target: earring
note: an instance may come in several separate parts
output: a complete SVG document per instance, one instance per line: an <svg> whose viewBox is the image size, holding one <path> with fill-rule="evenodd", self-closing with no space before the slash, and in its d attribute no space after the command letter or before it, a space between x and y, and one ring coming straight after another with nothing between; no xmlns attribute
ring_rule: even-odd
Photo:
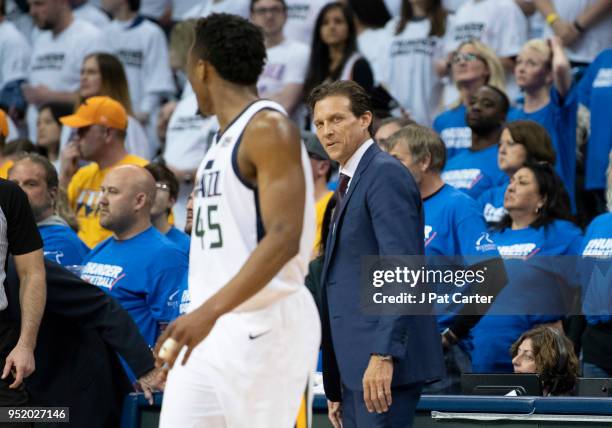
<svg viewBox="0 0 612 428"><path fill-rule="evenodd" d="M540 214L541 210L541 207L537 207L535 210L536 215L537 214Z"/></svg>

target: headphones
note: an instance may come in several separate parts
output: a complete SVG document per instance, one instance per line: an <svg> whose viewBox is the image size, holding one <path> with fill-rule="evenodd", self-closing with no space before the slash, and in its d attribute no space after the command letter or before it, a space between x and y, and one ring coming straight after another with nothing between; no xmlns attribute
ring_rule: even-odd
<svg viewBox="0 0 612 428"><path fill-rule="evenodd" d="M565 342L560 332L555 328L551 327L547 327L547 330L553 335L553 339L557 353L557 362L554 369L553 378L554 379L552 387L549 392L552 393L556 392L558 384L562 377L562 373L566 368L568 360L568 350L565 344Z"/></svg>
<svg viewBox="0 0 612 428"><path fill-rule="evenodd" d="M565 368L567 364L568 356L568 351L562 336L558 329L551 327L547 327L552 334L556 349L558 354L557 363L555 367L555 372L558 374L562 372Z"/></svg>

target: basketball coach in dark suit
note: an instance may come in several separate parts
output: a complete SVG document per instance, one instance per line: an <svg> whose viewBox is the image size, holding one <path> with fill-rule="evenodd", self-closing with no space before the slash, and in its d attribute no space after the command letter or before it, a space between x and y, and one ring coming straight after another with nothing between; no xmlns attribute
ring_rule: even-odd
<svg viewBox="0 0 612 428"><path fill-rule="evenodd" d="M331 158L340 163L340 176L337 192L338 202L333 215L327 242L322 276L323 292L323 364L324 386L328 401L330 420L334 426L355 427L411 427L424 381L442 378L445 374L440 338L434 318L430 316L392 315L366 315L360 308L360 287L361 257L369 255L422 255L424 251L424 226L420 192L410 173L396 160L380 150L371 138L372 117L369 97L359 85L349 80L319 85L310 95L309 102L318 138Z"/></svg>

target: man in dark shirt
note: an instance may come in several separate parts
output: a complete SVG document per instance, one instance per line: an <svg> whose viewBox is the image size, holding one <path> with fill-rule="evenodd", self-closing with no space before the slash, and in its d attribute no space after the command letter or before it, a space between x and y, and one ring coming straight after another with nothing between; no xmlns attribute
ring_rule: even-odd
<svg viewBox="0 0 612 428"><path fill-rule="evenodd" d="M27 395L22 381L35 370L34 350L38 331L45 305L46 293L45 274L43 260L42 242L26 195L16 184L0 178L0 367L2 371L0 382L0 406L23 405L27 403ZM4 288L8 253L14 256L16 270L20 280L19 301L21 312L20 329L15 323L8 321L7 312L8 302Z"/></svg>

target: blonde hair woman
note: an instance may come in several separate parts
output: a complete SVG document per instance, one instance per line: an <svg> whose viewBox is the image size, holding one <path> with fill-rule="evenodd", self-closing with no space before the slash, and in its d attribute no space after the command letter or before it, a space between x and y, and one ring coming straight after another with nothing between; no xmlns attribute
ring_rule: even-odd
<svg viewBox="0 0 612 428"><path fill-rule="evenodd" d="M471 145L471 131L465 120L466 108L469 102L473 98L480 87L487 84L495 87L505 92L505 77L503 68L499 59L491 49L478 40L471 40L461 44L451 57L451 72L453 80L459 93L459 97L456 102L452 104L450 109L437 116L434 121L433 128L439 133L447 148L447 158L450 158L464 150L468 150Z"/></svg>
<svg viewBox="0 0 612 428"><path fill-rule="evenodd" d="M567 190L573 207L574 203L576 166L576 136L577 98L574 91L570 92L572 81L569 61L558 39L554 38L549 40L535 39L531 40L524 44L517 57L514 75L517 84L523 92L523 97L519 99L516 108L508 114L507 121L522 120L532 120L543 126L549 134L557 157L555 168Z"/></svg>

